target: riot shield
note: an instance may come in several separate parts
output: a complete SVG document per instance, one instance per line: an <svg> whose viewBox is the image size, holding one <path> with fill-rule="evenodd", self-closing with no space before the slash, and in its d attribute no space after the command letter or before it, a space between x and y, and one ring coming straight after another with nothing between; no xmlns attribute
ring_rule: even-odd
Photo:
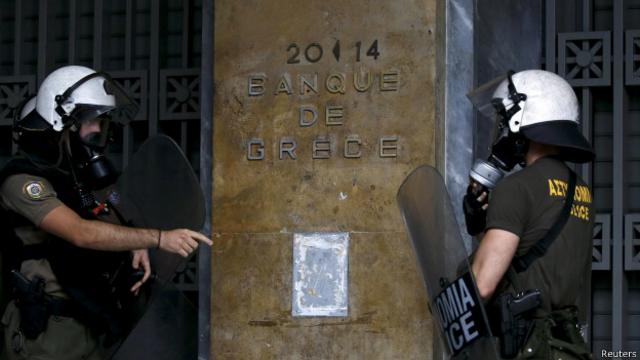
<svg viewBox="0 0 640 360"><path fill-rule="evenodd" d="M487 316L472 275L464 246L445 185L439 173L431 166L421 166L412 172L405 180L398 191L397 200L422 273L428 296L429 306L450 359L500 359L488 325Z"/></svg>
<svg viewBox="0 0 640 360"><path fill-rule="evenodd" d="M114 360L127 360L150 359L166 360L183 359L195 359L197 355L197 321L198 313L197 309L184 294L171 283L158 284L152 284L154 294L143 317L137 323L135 327L123 342L117 346L115 353L110 358Z"/></svg>
<svg viewBox="0 0 640 360"><path fill-rule="evenodd" d="M140 210L139 214L140 218L134 220L137 226L146 226L168 230L180 227L189 228L195 231L200 230L204 223L205 210L204 197L198 179L184 154L180 148L170 137L163 135L157 135L144 142L129 162L126 168L117 181L117 186L121 194L126 197Z"/></svg>
<svg viewBox="0 0 640 360"><path fill-rule="evenodd" d="M167 230L179 228L188 228L198 232L204 224L205 210L205 200L197 178L187 159L177 144L169 136L157 135L147 140L131 159L127 167L116 183L120 206L124 217L137 227ZM138 314L136 324L126 338L121 343L107 350L110 358L118 360L148 358L161 359L195 358L197 351L197 309L187 297L172 284L177 268L184 267L186 260L178 255L159 251L151 251L152 264L155 275L147 290L148 302Z"/></svg>
<svg viewBox="0 0 640 360"><path fill-rule="evenodd" d="M126 205L131 222L137 227L167 230L179 228L187 228L198 232L204 224L205 208L204 196L197 178L187 159L177 144L170 137L163 135L156 135L145 142L131 159L127 167L118 180L116 186L122 198L122 203ZM181 260L180 255L157 252L155 258L155 264L157 275L161 280L170 280Z"/></svg>

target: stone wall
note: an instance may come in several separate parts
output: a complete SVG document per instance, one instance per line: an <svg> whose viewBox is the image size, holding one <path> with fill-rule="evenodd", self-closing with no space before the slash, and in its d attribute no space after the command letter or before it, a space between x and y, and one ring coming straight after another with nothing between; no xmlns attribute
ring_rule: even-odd
<svg viewBox="0 0 640 360"><path fill-rule="evenodd" d="M215 1L213 177L211 359L431 359L433 329L418 268L395 202L396 191L407 174L420 164L435 162L435 66L436 0L391 0L365 1L309 0ZM347 236L347 252L319 252L317 257L300 260L293 237L310 233L322 239L337 232ZM293 309L297 294L319 306L301 309ZM295 271L304 279L293 285ZM347 296L341 303L338 292Z"/></svg>

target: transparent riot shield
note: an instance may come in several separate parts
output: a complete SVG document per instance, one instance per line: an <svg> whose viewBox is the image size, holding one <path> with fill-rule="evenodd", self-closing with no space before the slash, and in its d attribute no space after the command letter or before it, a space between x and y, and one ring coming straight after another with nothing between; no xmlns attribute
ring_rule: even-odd
<svg viewBox="0 0 640 360"><path fill-rule="evenodd" d="M205 216L205 200L198 180L187 159L177 144L169 136L157 135L147 140L132 158L116 184L124 217L137 227L167 230L179 228L188 228L198 232L203 227ZM108 350L110 358L118 360L147 358L160 359L178 359L195 358L197 354L197 309L187 297L173 285L172 281L178 268L185 268L186 260L178 255L159 251L151 251L154 276L146 291L147 301L138 312L134 326L127 337L120 343Z"/></svg>
<svg viewBox="0 0 640 360"><path fill-rule="evenodd" d="M481 301L471 272L467 253L458 229L446 187L440 174L431 166L421 166L412 172L405 180L398 191L397 200L422 273L429 301L429 306L450 359L480 359L487 360L500 359L493 340L484 307Z"/></svg>

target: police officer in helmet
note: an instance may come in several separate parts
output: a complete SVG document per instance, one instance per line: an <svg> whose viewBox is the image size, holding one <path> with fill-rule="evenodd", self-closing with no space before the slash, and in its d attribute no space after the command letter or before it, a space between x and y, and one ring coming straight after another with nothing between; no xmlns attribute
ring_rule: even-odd
<svg viewBox="0 0 640 360"><path fill-rule="evenodd" d="M122 273L121 265L126 262L128 270L139 269L142 274L138 281L127 285L125 293L136 293L151 274L147 248L156 248L186 257L202 243L211 245L210 238L185 228L167 231L122 226L123 220L116 207L97 195L115 181L116 175L104 152L109 136L109 127L131 116L131 103L108 75L82 66L64 66L47 75L38 91L33 111L27 104L23 109L23 118L16 122L14 128L19 152L0 173L0 207L3 212L3 253L15 261L8 265L14 285L13 299L7 307L2 318L4 333L3 359L102 359L101 342L113 342L123 335L124 322L119 311L122 297L113 293L115 274Z"/></svg>
<svg viewBox="0 0 640 360"><path fill-rule="evenodd" d="M471 172L472 181L463 202L468 233L482 237L479 246L473 257L472 268L481 297L487 301L494 332L499 334L503 358L552 359L591 359L589 352L581 334L579 324L586 320L585 290L589 295L592 254L592 229L594 217L591 192L584 182L564 162L583 163L592 161L596 155L580 131L578 101L570 85L555 73L539 70L525 70L493 81L470 93L469 97L479 111L495 121L495 138L489 159L476 162ZM522 311L517 310L521 300L535 296L537 307L530 306ZM510 172L518 164L522 169L503 178L504 173Z"/></svg>

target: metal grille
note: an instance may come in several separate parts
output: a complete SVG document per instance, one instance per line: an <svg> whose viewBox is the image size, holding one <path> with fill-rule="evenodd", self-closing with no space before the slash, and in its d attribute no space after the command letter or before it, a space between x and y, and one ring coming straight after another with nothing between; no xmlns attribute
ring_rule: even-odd
<svg viewBox="0 0 640 360"><path fill-rule="evenodd" d="M545 67L563 76L573 85L581 101L581 116L585 135L592 140L597 156L592 166L583 166L581 172L593 187L597 215L594 233L594 270L603 270L593 274L592 346L596 357L600 358L602 349L640 351L640 308L640 277L636 271L640 269L640 219L636 213L640 211L640 120L640 49L640 0L575 0L567 1L545 0L546 24Z"/></svg>
<svg viewBox="0 0 640 360"><path fill-rule="evenodd" d="M611 228L610 215L606 214L598 214L595 219L593 233L593 255L592 270L610 270L610 256Z"/></svg>
<svg viewBox="0 0 640 360"><path fill-rule="evenodd" d="M640 270L640 214L629 214L625 216L625 270Z"/></svg>
<svg viewBox="0 0 640 360"><path fill-rule="evenodd" d="M68 0L5 0L0 2L0 42L4 48L0 55L0 163L4 164L12 154L10 127L15 107L26 97L35 93L46 74L59 67L70 64L84 65L109 72L128 92L141 108L133 123L115 134L115 142L109 149L109 155L120 170L126 165L130 156L148 136L161 132L173 137L181 147L198 173L200 166L200 106L199 95L200 77L202 0L170 0L160 1L146 0L90 1ZM175 282L185 290L197 290L195 258L189 265L189 276L183 275L176 277Z"/></svg>
<svg viewBox="0 0 640 360"><path fill-rule="evenodd" d="M580 33L564 33L558 34L558 74L562 76L569 81L572 86L609 86L611 81L611 66L610 57L611 55L610 32L582 32Z"/></svg>
<svg viewBox="0 0 640 360"><path fill-rule="evenodd" d="M626 40L625 55L626 53L625 66L626 64L625 73L626 85L640 85L640 30L627 30L625 35Z"/></svg>

